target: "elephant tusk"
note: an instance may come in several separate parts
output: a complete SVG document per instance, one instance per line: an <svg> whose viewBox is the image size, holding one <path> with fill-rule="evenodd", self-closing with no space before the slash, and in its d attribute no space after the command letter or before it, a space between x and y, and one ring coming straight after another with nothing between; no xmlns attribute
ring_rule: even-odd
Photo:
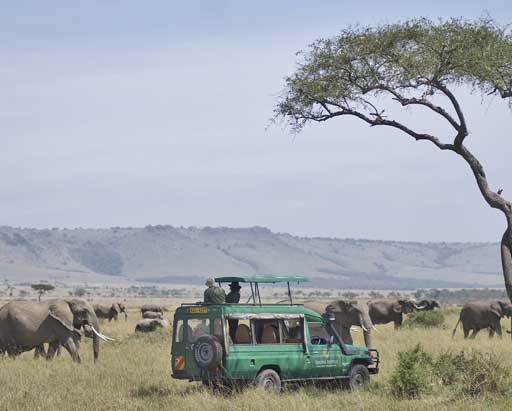
<svg viewBox="0 0 512 411"><path fill-rule="evenodd" d="M355 328L354 326L350 328L350 330L356 332L360 332L360 331L356 326Z"/></svg>
<svg viewBox="0 0 512 411"><path fill-rule="evenodd" d="M92 326L91 327L91 328L95 335L96 335L103 340L107 342L114 341L116 341L115 340L102 334L98 331Z"/></svg>
<svg viewBox="0 0 512 411"><path fill-rule="evenodd" d="M359 315L360 324L362 329L364 330L362 331L369 332L368 329L365 328L363 321L362 315Z"/></svg>

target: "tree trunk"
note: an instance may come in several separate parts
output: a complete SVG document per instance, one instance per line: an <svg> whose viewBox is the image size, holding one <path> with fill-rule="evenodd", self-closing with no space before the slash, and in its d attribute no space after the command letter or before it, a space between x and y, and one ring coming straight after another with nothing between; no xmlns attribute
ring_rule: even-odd
<svg viewBox="0 0 512 411"><path fill-rule="evenodd" d="M509 226L503 235L501 242L501 254L502 266L504 278L505 285L508 297L512 302L512 237L512 231Z"/></svg>

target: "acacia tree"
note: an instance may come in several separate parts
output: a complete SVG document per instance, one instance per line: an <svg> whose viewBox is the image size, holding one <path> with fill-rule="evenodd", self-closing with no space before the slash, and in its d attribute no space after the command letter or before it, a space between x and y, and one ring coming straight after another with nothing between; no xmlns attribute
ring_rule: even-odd
<svg viewBox="0 0 512 411"><path fill-rule="evenodd" d="M55 288L56 287L51 284L45 283L38 283L34 284L31 284L31 288L37 292L38 294L38 301L42 300L41 299L41 296L46 293L54 290Z"/></svg>
<svg viewBox="0 0 512 411"><path fill-rule="evenodd" d="M461 101L455 94L461 89L467 89L484 97L495 95L507 100L512 96L512 34L509 28L500 26L490 18L473 21L454 19L435 23L426 19L416 19L397 24L345 29L337 37L315 41L307 51L299 53L301 57L297 70L287 78L284 91L278 101L275 111L276 119L285 119L294 132L299 132L309 122L323 122L334 118L348 116L358 118L371 126L382 126L394 129L413 139L430 143L445 152L450 152L462 158L471 169L481 194L489 206L502 212L506 221L506 228L501 240L501 258L506 291L512 302L512 204L501 196L501 190L495 191L490 187L482 164L466 145L469 131ZM383 108L395 103L399 109L427 109L453 131L444 135L434 135L407 124L397 115L390 118Z"/></svg>

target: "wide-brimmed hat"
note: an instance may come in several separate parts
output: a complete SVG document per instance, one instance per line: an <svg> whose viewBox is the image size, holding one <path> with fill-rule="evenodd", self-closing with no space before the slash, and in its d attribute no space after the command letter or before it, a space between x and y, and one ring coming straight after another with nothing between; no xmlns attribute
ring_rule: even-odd
<svg viewBox="0 0 512 411"><path fill-rule="evenodd" d="M230 288L234 288L238 289L238 290L242 288L239 284L238 282L233 282L229 284L229 285Z"/></svg>
<svg viewBox="0 0 512 411"><path fill-rule="evenodd" d="M215 283L214 279L212 278L208 278L205 284L205 285L209 287L214 285Z"/></svg>

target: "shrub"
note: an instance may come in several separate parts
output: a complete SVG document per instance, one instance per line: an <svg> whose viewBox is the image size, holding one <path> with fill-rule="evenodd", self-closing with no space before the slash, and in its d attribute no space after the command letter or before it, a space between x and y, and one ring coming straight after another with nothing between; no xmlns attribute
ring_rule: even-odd
<svg viewBox="0 0 512 411"><path fill-rule="evenodd" d="M461 375L464 371L464 352L462 351L456 354L449 351L440 354L432 363L432 369L433 377L440 383L444 385L452 385L460 381Z"/></svg>
<svg viewBox="0 0 512 411"><path fill-rule="evenodd" d="M439 310L432 311L421 311L415 312L409 315L403 325L412 328L435 328L440 327L444 324L445 318L444 314Z"/></svg>
<svg viewBox="0 0 512 411"><path fill-rule="evenodd" d="M431 368L432 358L429 354L425 352L419 343L412 349L404 351L398 353L398 364L390 378L392 394L399 398L416 398L430 389L430 382L429 380Z"/></svg>
<svg viewBox="0 0 512 411"><path fill-rule="evenodd" d="M510 374L510 370L503 365L503 361L499 357L493 353L482 353L478 351L472 351L464 355L462 378L461 379L461 389L464 394L472 396L480 396L486 394L497 394L502 395L507 392Z"/></svg>
<svg viewBox="0 0 512 411"><path fill-rule="evenodd" d="M463 394L475 397L487 394L497 395L501 395L505 394L508 388L510 375L509 369L504 366L502 361L498 356L493 353L483 353L476 350L468 352L462 351L458 353L446 352L442 354L433 362L432 369L433 375L438 378L439 382L446 385L459 384L460 390Z"/></svg>

